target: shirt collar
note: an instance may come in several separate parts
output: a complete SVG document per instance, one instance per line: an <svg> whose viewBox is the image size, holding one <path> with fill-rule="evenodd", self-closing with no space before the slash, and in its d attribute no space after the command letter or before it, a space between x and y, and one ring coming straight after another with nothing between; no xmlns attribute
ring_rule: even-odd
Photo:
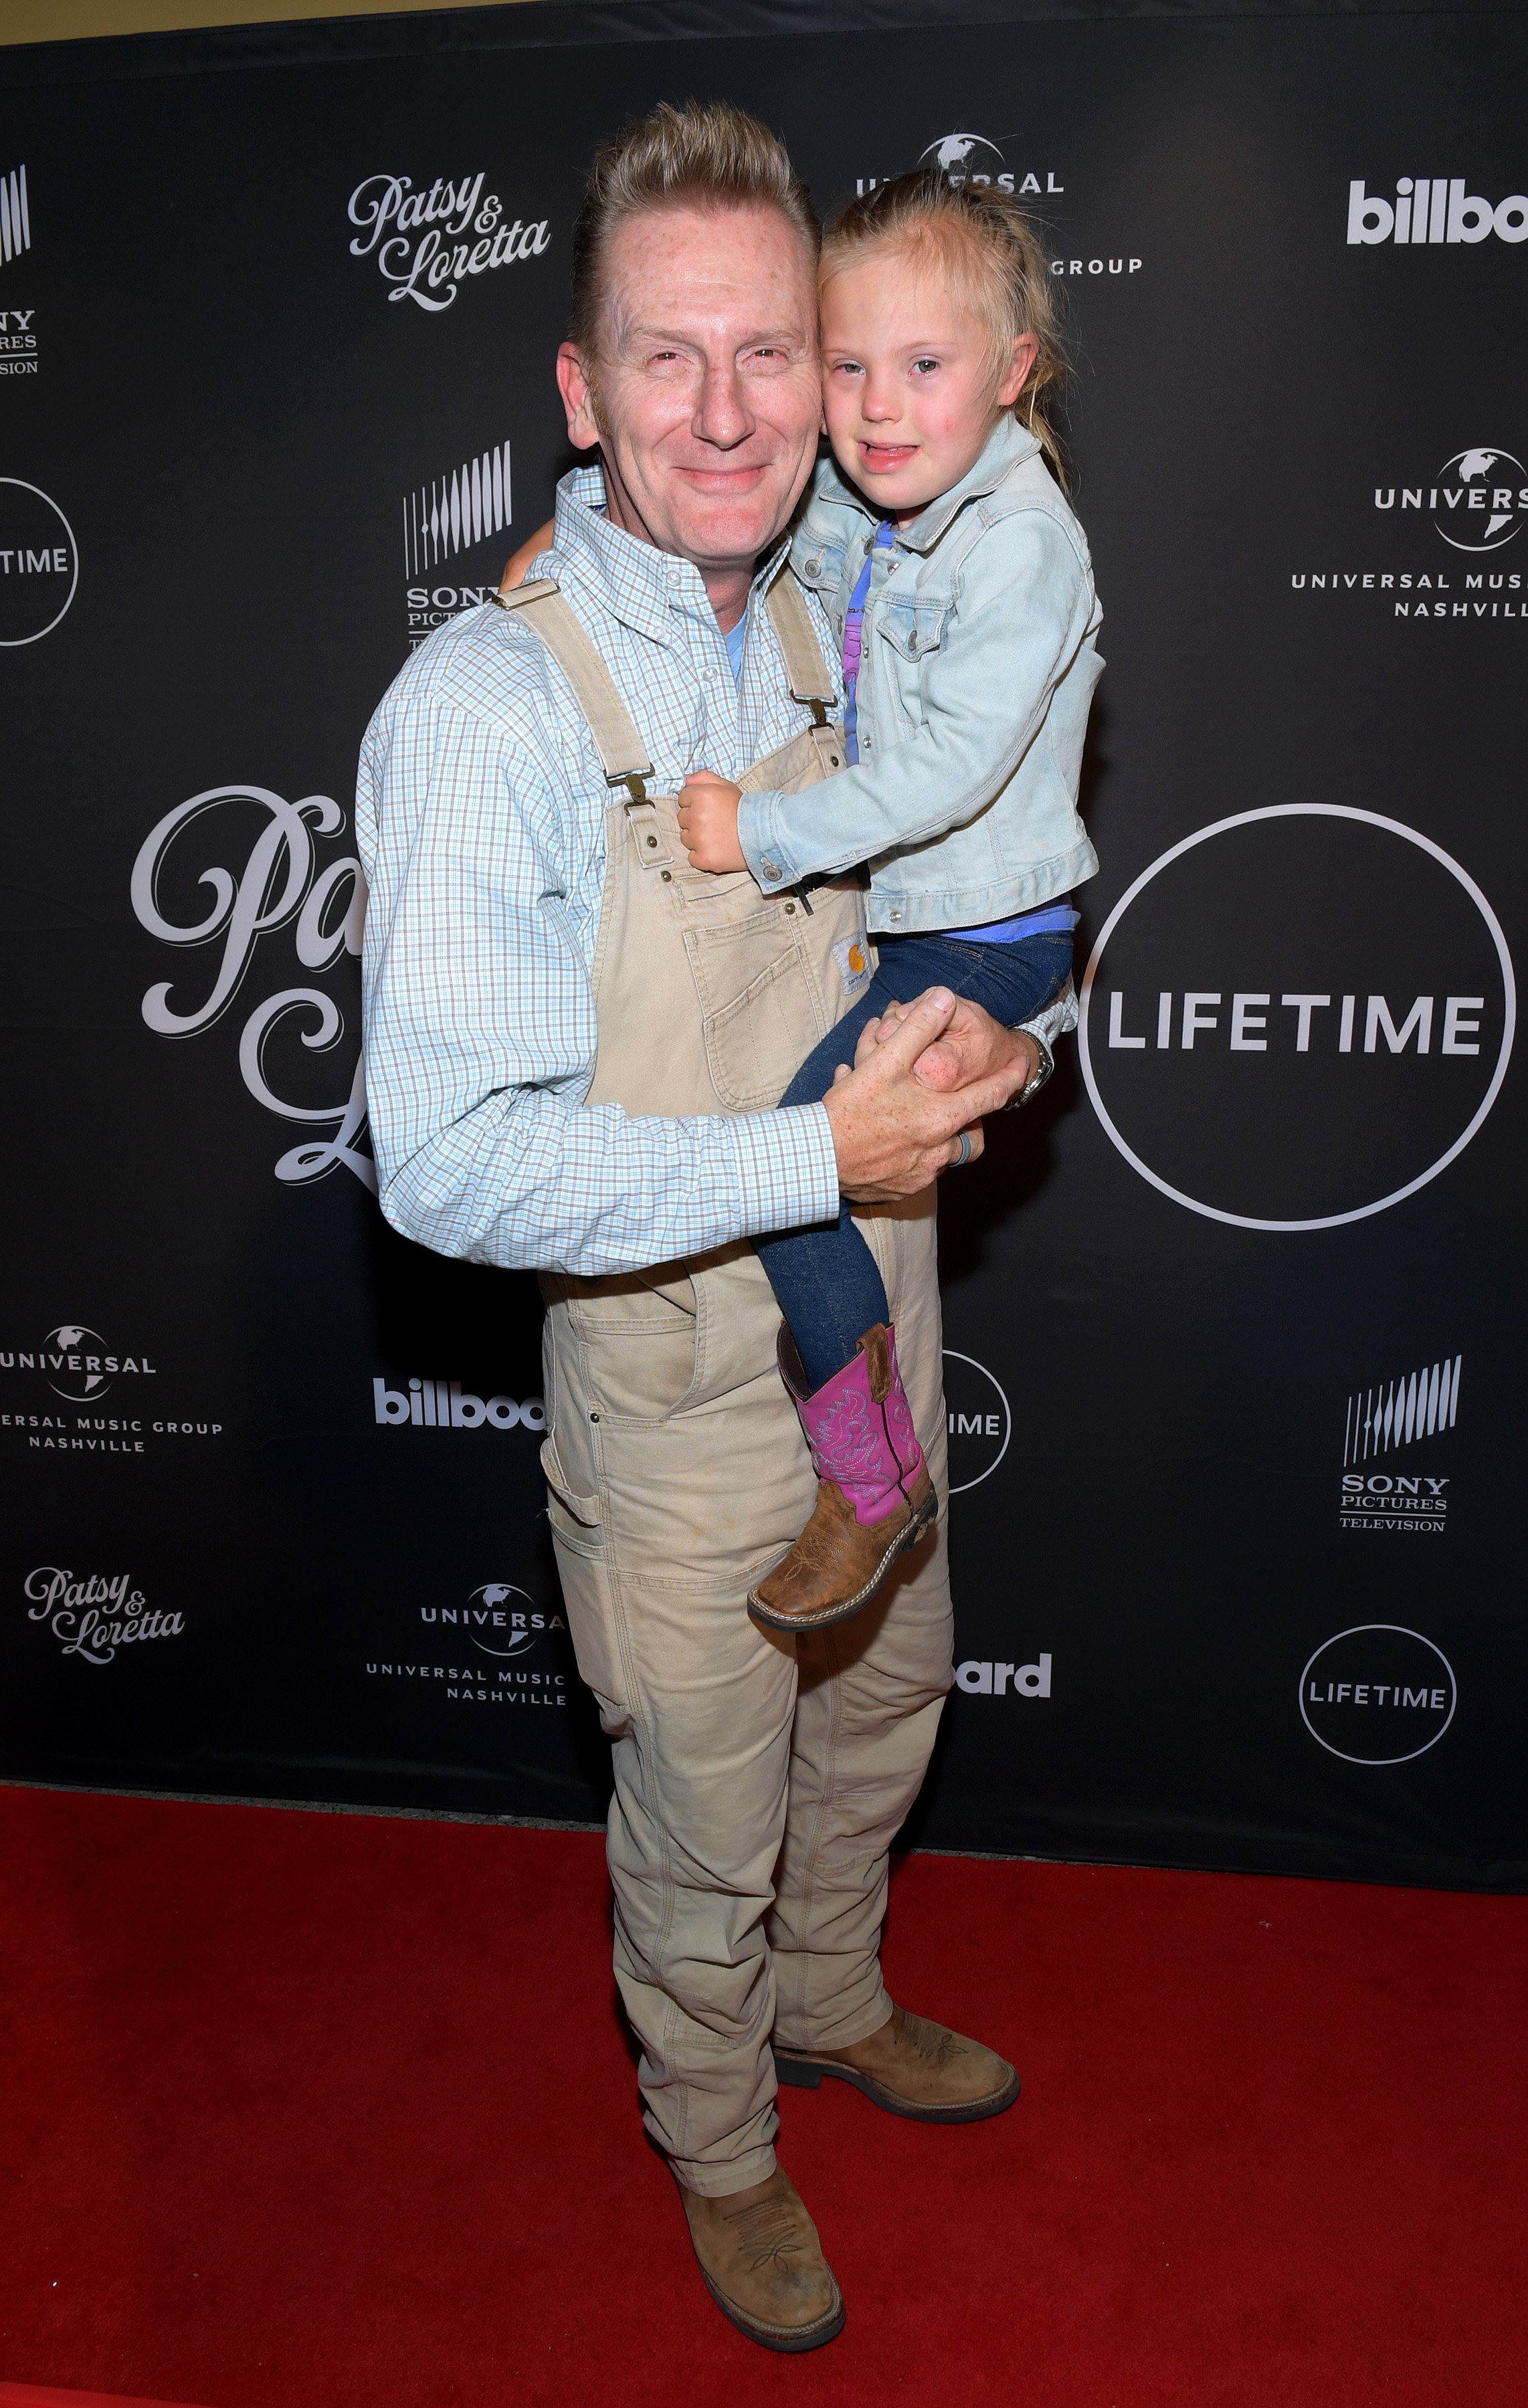
<svg viewBox="0 0 1528 2408"><path fill-rule="evenodd" d="M555 495L554 549L558 556L559 582L584 589L624 624L656 641L673 643L673 613L715 628L714 616L699 572L693 563L664 552L614 524L605 514L605 486L601 468L596 465L573 469L559 480ZM771 582L786 550L789 538L783 538L762 561L752 580L749 601Z"/></svg>
<svg viewBox="0 0 1528 2408"><path fill-rule="evenodd" d="M958 484L934 499L915 519L896 529L897 544L918 553L933 549L964 504L990 494L1014 466L1040 452L1038 438L1006 409L972 467ZM820 489L826 498L856 507L867 519L879 524L880 516L832 466Z"/></svg>

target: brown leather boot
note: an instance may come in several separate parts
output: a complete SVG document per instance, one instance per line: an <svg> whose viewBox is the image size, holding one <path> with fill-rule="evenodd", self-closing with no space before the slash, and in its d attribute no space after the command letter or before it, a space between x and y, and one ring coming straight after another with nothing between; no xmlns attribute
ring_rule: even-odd
<svg viewBox="0 0 1528 2408"><path fill-rule="evenodd" d="M801 2051L774 2046L777 2078L781 2084L814 2089L826 2074L849 2082L880 2107L909 2118L947 2124L982 2120L1003 2112L1019 2096L1019 2078L1014 2068L991 2050L936 2023L894 2006L889 2019L873 2033L845 2048Z"/></svg>
<svg viewBox="0 0 1528 2408"><path fill-rule="evenodd" d="M823 2257L814 2221L784 2172L778 2168L767 2180L721 2198L702 2197L680 2186L691 2238L705 2285L721 2312L743 2333L765 2347L781 2352L805 2352L835 2339L845 2322L843 2298Z"/></svg>
<svg viewBox="0 0 1528 2408"><path fill-rule="evenodd" d="M879 1323L861 1335L854 1357L815 1392L807 1395L800 1358L785 1325L777 1345L780 1368L812 1448L819 1484L813 1514L794 1546L748 1596L748 1610L757 1622L782 1631L820 1629L853 1615L873 1597L899 1553L915 1544L936 1517L937 1504L897 1365L894 1330Z"/></svg>

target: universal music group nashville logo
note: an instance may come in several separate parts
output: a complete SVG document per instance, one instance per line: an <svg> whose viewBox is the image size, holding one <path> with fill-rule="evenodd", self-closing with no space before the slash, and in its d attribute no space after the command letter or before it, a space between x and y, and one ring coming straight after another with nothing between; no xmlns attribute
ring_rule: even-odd
<svg viewBox="0 0 1528 2408"><path fill-rule="evenodd" d="M0 1390L6 1400L0 1414L0 1432L15 1431L34 1452L142 1456L152 1440L214 1439L223 1435L223 1422L206 1416L190 1418L158 1393L159 1364L141 1349L116 1345L86 1325L65 1322L49 1330L40 1343L0 1346Z"/></svg>
<svg viewBox="0 0 1528 2408"><path fill-rule="evenodd" d="M460 1604L420 1607L420 1620L427 1628L426 1646L464 1657L461 1662L425 1660L423 1651L366 1662L368 1678L421 1684L446 1704L517 1706L527 1711L565 1707L573 1667L566 1623L560 1611L541 1608L526 1589L512 1582L482 1584Z"/></svg>
<svg viewBox="0 0 1528 2408"><path fill-rule="evenodd" d="M1373 598L1392 620L1466 624L1528 621L1528 555L1510 551L1528 515L1528 473L1520 458L1501 445L1475 444L1455 452L1435 468L1389 471L1370 488L1374 538L1384 540L1389 566L1373 555L1361 566L1311 565L1290 573L1290 590L1309 601L1345 595ZM1416 545L1419 535L1431 541L1425 553Z"/></svg>

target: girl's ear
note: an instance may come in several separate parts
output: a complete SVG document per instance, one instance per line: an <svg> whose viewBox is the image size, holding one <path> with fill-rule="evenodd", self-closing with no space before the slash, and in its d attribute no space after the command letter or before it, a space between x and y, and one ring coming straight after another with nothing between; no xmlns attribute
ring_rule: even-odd
<svg viewBox="0 0 1528 2408"><path fill-rule="evenodd" d="M1037 338L1030 333L1015 337L1011 362L1000 384L996 398L1001 407L1007 408L1016 401L1034 366L1040 348Z"/></svg>

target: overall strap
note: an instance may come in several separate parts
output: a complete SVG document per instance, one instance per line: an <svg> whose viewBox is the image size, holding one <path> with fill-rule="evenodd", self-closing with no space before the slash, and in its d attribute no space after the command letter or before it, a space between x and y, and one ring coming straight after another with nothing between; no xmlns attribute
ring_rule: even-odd
<svg viewBox="0 0 1528 2408"><path fill-rule="evenodd" d="M794 699L811 708L814 726L824 726L838 694L835 682L825 661L800 587L786 565L767 590L766 604L784 661L788 687Z"/></svg>
<svg viewBox="0 0 1528 2408"><path fill-rule="evenodd" d="M520 613L561 667L589 726L609 785L626 784L632 803L646 802L645 780L653 775L652 764L618 688L594 643L552 579L541 579L490 597L502 609Z"/></svg>

